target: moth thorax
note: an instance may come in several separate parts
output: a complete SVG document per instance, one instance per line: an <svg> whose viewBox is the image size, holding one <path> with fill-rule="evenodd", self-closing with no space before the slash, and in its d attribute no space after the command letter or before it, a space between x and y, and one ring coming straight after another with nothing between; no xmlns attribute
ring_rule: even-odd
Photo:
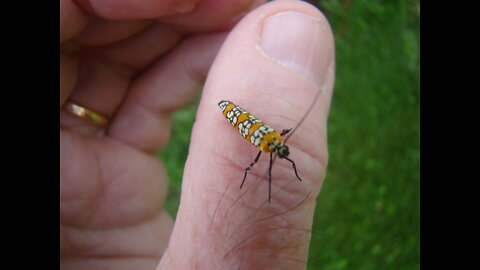
<svg viewBox="0 0 480 270"><path fill-rule="evenodd" d="M279 145L275 148L274 152L279 158L283 158L288 156L289 154L289 150L288 146L281 144L283 145Z"/></svg>

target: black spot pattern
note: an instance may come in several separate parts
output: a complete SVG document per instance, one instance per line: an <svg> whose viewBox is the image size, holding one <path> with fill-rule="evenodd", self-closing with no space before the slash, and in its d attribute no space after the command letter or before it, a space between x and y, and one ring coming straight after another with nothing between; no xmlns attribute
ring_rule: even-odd
<svg viewBox="0 0 480 270"><path fill-rule="evenodd" d="M228 101L222 101L218 103L218 106L222 109L220 110L225 111L226 107L227 109L228 104L232 103Z"/></svg>
<svg viewBox="0 0 480 270"><path fill-rule="evenodd" d="M257 123L261 123L262 121L250 114L249 114L247 119L242 122L239 123L238 128L239 131L241 135L245 138L249 135L250 129L253 125Z"/></svg>
<svg viewBox="0 0 480 270"><path fill-rule="evenodd" d="M253 145L258 147L263 139L265 135L276 131L270 127L266 125L259 119L249 113L242 108L228 101L222 101L218 103L218 105L224 113L228 121L232 126L237 127L237 129L242 136L244 138L250 141ZM242 122L238 123L239 116L245 113L248 118ZM261 123L252 134L249 139L248 137L252 127L256 124L258 124ZM275 141L272 143L275 145L269 145L269 149L273 150L279 142ZM235 106L229 110L226 109L231 104Z"/></svg>
<svg viewBox="0 0 480 270"><path fill-rule="evenodd" d="M236 106L231 109L231 110L227 112L226 116L228 121L234 126L238 125L237 124L237 121L239 116L244 113L249 113L245 111L245 110L238 106Z"/></svg>
<svg viewBox="0 0 480 270"><path fill-rule="evenodd" d="M269 133L274 132L274 129L264 124L265 125L260 126L257 130L255 130L250 138L250 142L254 145L259 147L260 143L264 136L265 135Z"/></svg>

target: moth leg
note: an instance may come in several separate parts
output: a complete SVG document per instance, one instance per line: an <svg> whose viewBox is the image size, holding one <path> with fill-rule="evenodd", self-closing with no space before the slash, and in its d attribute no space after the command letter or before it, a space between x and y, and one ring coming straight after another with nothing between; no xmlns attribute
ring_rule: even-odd
<svg viewBox="0 0 480 270"><path fill-rule="evenodd" d="M271 194L271 189L272 175L271 177L272 166L273 160L272 162L273 152L270 152L270 157L269 174L269 192L268 201L270 204Z"/></svg>
<svg viewBox="0 0 480 270"><path fill-rule="evenodd" d="M245 171L244 177L240 186L240 190L242 188L246 178L247 174L247 173L253 166L258 160L262 152L263 151L259 151L256 157L252 163L251 164L250 163L248 167L244 169Z"/></svg>
<svg viewBox="0 0 480 270"><path fill-rule="evenodd" d="M290 129L283 129L280 134L282 136L283 136L290 132L292 128L288 128Z"/></svg>
<svg viewBox="0 0 480 270"><path fill-rule="evenodd" d="M285 159L292 163L294 170L295 173L297 177L301 182L302 180L299 176L297 172L296 166L294 162L294 161L287 157L284 157L284 159Z"/></svg>

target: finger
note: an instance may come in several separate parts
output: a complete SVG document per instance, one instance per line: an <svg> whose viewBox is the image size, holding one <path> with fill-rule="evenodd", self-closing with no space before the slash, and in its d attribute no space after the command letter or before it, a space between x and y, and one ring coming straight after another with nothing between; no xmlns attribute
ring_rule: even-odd
<svg viewBox="0 0 480 270"><path fill-rule="evenodd" d="M113 65L104 59L100 59L91 57L83 57L80 62L76 83L68 99L76 104L94 111L99 114L110 117L120 103L128 87L131 74L125 74L120 71L118 66ZM103 127L95 126L84 120L70 114L63 110L60 110L60 123L61 127L74 131L86 136L103 135Z"/></svg>
<svg viewBox="0 0 480 270"><path fill-rule="evenodd" d="M150 219L159 213L167 195L167 184L165 170L159 160L154 156L146 154L126 145L106 137L98 140L93 140L61 128L60 132L61 140L61 168L60 172L61 202L60 214L62 225L67 226L94 230L109 229L116 227L125 227L132 226Z"/></svg>
<svg viewBox="0 0 480 270"><path fill-rule="evenodd" d="M191 11L199 0L165 0L161 1L149 0L119 0L115 1L105 0L77 0L77 3L90 14L106 19L136 19L157 18L161 16L171 15L181 13L185 13Z"/></svg>
<svg viewBox="0 0 480 270"><path fill-rule="evenodd" d="M173 225L172 219L166 212L162 211L154 217L130 226L116 227L101 230L80 228L76 227L61 225L61 259L62 269L94 269L101 265L109 269L153 269L158 262L166 247Z"/></svg>
<svg viewBox="0 0 480 270"><path fill-rule="evenodd" d="M83 45L96 46L114 43L127 38L139 32L149 26L152 22L152 20L132 20L116 21L106 20L101 18L97 18L93 17L88 24L79 34L75 36L75 41Z"/></svg>
<svg viewBox="0 0 480 270"><path fill-rule="evenodd" d="M124 102L116 114L108 133L112 137L127 143L148 152L154 152L166 142L170 132L169 128L170 115L173 110L182 106L192 99L199 88L226 34L221 33L199 36L185 40L181 45L142 74L134 81Z"/></svg>
<svg viewBox="0 0 480 270"><path fill-rule="evenodd" d="M316 196L319 191L324 177L327 160L326 123L334 76L334 49L333 36L326 18L314 7L299 1L275 1L262 6L245 17L236 27L225 42L209 73L197 115L184 174L181 203L169 246L159 268L190 268L194 265L199 268L238 269L239 265L246 269L261 265L261 269L303 269L306 265L297 262L307 260L309 237L307 232L311 227ZM295 161L298 172L304 181L299 182L290 163L277 158L272 173L272 202L267 204L268 183L264 173L268 168L268 159L260 159L254 170L261 179L257 189L250 189L250 196L236 204L230 216L226 210L241 194L238 188L226 189L231 184L240 183L245 166L251 162L257 150L240 136L226 121L217 105L222 100L233 101L277 130L294 127L310 105L317 91L322 91L310 114L289 141L291 159ZM211 223L218 205L222 216ZM250 184L247 179L244 188ZM234 235L229 232L236 231Z"/></svg>
<svg viewBox="0 0 480 270"><path fill-rule="evenodd" d="M62 83L72 88L67 91L62 90L61 101L65 101L68 98L82 106L107 116L112 116L123 99L130 85L131 78L139 70L162 55L179 41L180 36L167 27L157 23L135 36L112 45L106 46L83 53L77 76L73 68L62 70ZM62 111L61 116L61 126L75 131L87 136L91 136L95 134L103 134L104 129L93 125ZM75 85L70 77L76 77Z"/></svg>
<svg viewBox="0 0 480 270"><path fill-rule="evenodd" d="M158 20L176 26L176 29L180 29L185 32L196 32L205 31L224 30L229 29L250 10L265 2L265 0L244 0L236 1L214 0L203 0L198 2L194 9L190 12L183 14L179 14L163 17Z"/></svg>
<svg viewBox="0 0 480 270"><path fill-rule="evenodd" d="M82 11L76 4L74 0L61 0L60 3L60 44L72 38L83 29L88 22L89 16Z"/></svg>
<svg viewBox="0 0 480 270"><path fill-rule="evenodd" d="M138 70L148 65L155 60L162 56L168 51L172 49L181 39L181 35L175 31L169 26L162 23L155 23L150 25L147 29L125 40L120 41L113 44L97 48L95 54L100 57L106 58L120 65L136 70Z"/></svg>
<svg viewBox="0 0 480 270"><path fill-rule="evenodd" d="M89 21L89 17L71 0L60 0L60 42L61 44L72 38L82 30ZM60 52L60 63L61 67L60 72L60 105L61 107L72 91L77 78L78 68L78 60L76 56Z"/></svg>
<svg viewBox="0 0 480 270"><path fill-rule="evenodd" d="M78 72L78 57L60 52L60 63L61 67L60 72L60 108L64 104L66 100L70 95L73 90L77 78Z"/></svg>

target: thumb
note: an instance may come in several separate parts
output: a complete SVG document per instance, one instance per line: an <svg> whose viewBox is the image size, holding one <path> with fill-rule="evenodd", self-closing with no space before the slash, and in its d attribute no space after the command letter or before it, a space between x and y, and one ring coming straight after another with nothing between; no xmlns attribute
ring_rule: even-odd
<svg viewBox="0 0 480 270"><path fill-rule="evenodd" d="M185 168L180 207L168 248L158 267L167 269L305 269L316 197L322 185L327 162L326 125L334 78L334 50L333 35L326 19L315 7L300 1L274 1L259 7L244 18L229 35L210 70L198 110L196 122L193 129L189 155ZM244 169L254 160L258 149L245 139L226 120L217 104L223 100L229 100L254 115L279 132L285 129L295 127L314 100L319 90L320 95L305 120L288 141L290 152L289 158L295 161L299 176L303 181L298 181L291 163L284 159L276 158L272 171L272 199L268 202L268 184L269 153L264 153L249 173L243 188L239 188L244 175Z"/></svg>

